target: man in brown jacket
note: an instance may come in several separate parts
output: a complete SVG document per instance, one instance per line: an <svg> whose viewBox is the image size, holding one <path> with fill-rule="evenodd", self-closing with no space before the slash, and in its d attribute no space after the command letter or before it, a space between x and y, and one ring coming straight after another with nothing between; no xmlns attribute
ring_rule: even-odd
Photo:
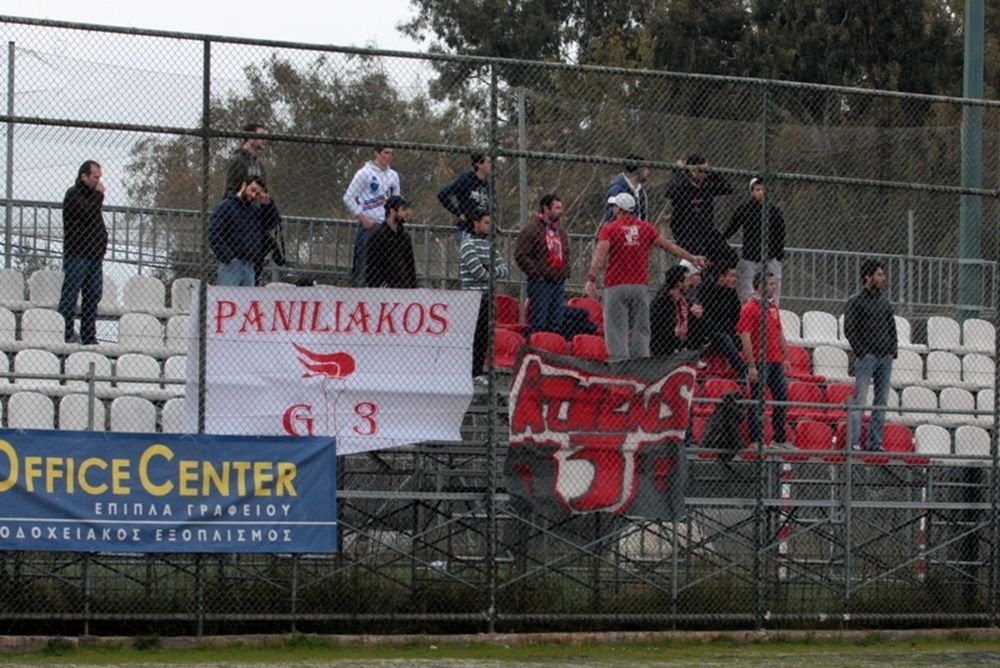
<svg viewBox="0 0 1000 668"><path fill-rule="evenodd" d="M527 277L527 294L529 301L529 319L528 336L537 331L549 331L562 334L565 296L564 283L569 276L571 267L570 248L567 235L559 223L563 210L563 204L556 194L548 194L541 199L539 216L519 233L515 246L515 262Z"/></svg>

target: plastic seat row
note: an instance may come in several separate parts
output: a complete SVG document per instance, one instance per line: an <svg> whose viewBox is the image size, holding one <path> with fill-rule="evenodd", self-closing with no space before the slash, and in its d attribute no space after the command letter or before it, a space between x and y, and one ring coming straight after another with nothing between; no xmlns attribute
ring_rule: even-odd
<svg viewBox="0 0 1000 668"><path fill-rule="evenodd" d="M603 337L584 334L576 335L569 344L562 335L550 332L534 332L527 342L531 346L562 355L573 355L577 357L607 362L607 349ZM526 342L523 336L509 329L498 327L495 331L495 366L502 369L509 369L513 367L518 351Z"/></svg>
<svg viewBox="0 0 1000 668"><path fill-rule="evenodd" d="M498 293L495 297L495 315L497 327L510 330L523 335L528 327L527 323L530 313L530 303L525 299L524 316L522 320L520 305L517 299L509 295ZM566 303L567 306L584 309L588 313L588 318L596 327L596 335L603 335L603 306L599 300L584 296L569 298Z"/></svg>
<svg viewBox="0 0 1000 668"><path fill-rule="evenodd" d="M911 385L922 385L937 389L947 387L961 387L973 390L992 386L995 372L995 364L992 358L980 353L969 353L960 358L952 352L935 350L927 354L926 366L923 358L915 352L900 349L892 365L891 384L895 388ZM804 377L808 379L836 382L854 383L854 378L850 371L850 360L846 351L832 346L817 346L812 351L812 369L806 369L803 355L790 346L789 353L793 370L793 377Z"/></svg>
<svg viewBox="0 0 1000 668"><path fill-rule="evenodd" d="M189 312L192 293L199 286L199 280L192 278L181 278L174 280L171 286L171 306L166 305L166 288L162 281L152 276L138 275L128 278L123 287L121 301L117 281L106 273L103 278L102 298L98 308L99 315L117 317L130 312L142 312L165 318L176 314ZM28 279L26 300L24 278L20 272L12 269L0 269L0 305L12 310L19 311L34 307L55 308L59 300L63 279L63 272L58 270L37 270Z"/></svg>
<svg viewBox="0 0 1000 668"><path fill-rule="evenodd" d="M93 430L140 433L185 433L184 418L184 398L172 398L165 401L158 419L157 408L150 400L139 397L126 396L113 399L108 410L102 400L93 401ZM91 406L86 394L71 394L61 397L57 403L47 395L30 391L22 391L9 396L6 403L6 414L5 427L13 429L53 429L87 431ZM0 414L3 407L0 403Z"/></svg>
<svg viewBox="0 0 1000 668"><path fill-rule="evenodd" d="M959 354L972 352L995 356L995 328L989 321L978 319L968 319L961 324L950 318L935 316L927 319L927 344L913 343L911 323L905 318L897 315L895 319L899 349L923 353L929 350L946 350ZM782 309L780 313L785 336L789 343L806 347L827 346L849 349L850 345L844 334L843 315L838 316L822 311L808 311L800 318L794 312Z"/></svg>
<svg viewBox="0 0 1000 668"><path fill-rule="evenodd" d="M103 354L113 357L129 352L140 352L160 358L187 352L189 336L189 315L174 315L167 320L166 327L153 315L142 313L126 313L118 320L118 343L103 343L100 349ZM9 352L30 348L42 348L61 354L65 354L80 350L81 345L64 342L64 321L62 315L51 309L31 308L21 313L19 337L16 316L8 308L0 307L0 350Z"/></svg>
<svg viewBox="0 0 1000 668"><path fill-rule="evenodd" d="M87 376L93 364L94 376L106 379L94 381L95 391L99 397L113 397L125 395L139 395L152 399L165 399L183 394L185 385L181 382L162 383L158 381L184 381L186 377L186 355L177 355L166 359L162 366L159 361L150 356L138 353L128 353L119 357L113 365L108 357L94 351L78 351L66 357L64 369L58 357L52 351L37 349L24 349L15 354L12 370L8 365L7 356L0 356L0 371L51 377L14 377L10 383L6 378L0 379L0 394L7 394L29 389L56 396L87 390L88 381L80 379L65 380L63 385L59 376Z"/></svg>
<svg viewBox="0 0 1000 668"><path fill-rule="evenodd" d="M922 385L933 388L962 387L972 390L994 386L995 364L992 358L982 353L969 353L960 358L950 351L934 350L927 354L926 363L919 354L901 349L893 363L891 382L893 386Z"/></svg>
<svg viewBox="0 0 1000 668"><path fill-rule="evenodd" d="M954 450L952 446L952 434L941 425L923 424L912 430L905 425L886 423L882 447L885 453L907 454L912 453L919 456L895 458L882 454L868 453L858 454L862 461L873 464L886 464L892 461L921 466L936 464L965 466L990 465L990 438L988 432L979 426L969 425L958 426L954 432ZM828 424L804 420L796 426L796 445L801 452L782 456L787 461L803 461L809 458L809 454L827 451L835 452L844 448L846 443L846 426L841 423L834 429ZM833 462L845 461L844 454L821 455L822 461ZM965 458L951 456L959 455Z"/></svg>

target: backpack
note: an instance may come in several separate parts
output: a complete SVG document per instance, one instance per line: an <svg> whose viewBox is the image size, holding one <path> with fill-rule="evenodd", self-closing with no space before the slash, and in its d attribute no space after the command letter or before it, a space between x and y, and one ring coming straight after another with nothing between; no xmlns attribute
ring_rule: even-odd
<svg viewBox="0 0 1000 668"><path fill-rule="evenodd" d="M740 393L732 391L721 396L721 402L709 418L706 424L701 446L705 448L719 450L719 461L726 462L732 460L735 455L743 446L743 440L740 427L743 417L743 407L736 402L743 397Z"/></svg>

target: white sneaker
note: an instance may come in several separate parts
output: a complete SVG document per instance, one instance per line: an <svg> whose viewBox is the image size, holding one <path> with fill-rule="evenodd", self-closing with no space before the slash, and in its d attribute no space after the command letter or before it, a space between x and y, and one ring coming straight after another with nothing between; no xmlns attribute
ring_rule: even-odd
<svg viewBox="0 0 1000 668"><path fill-rule="evenodd" d="M771 447L772 449L789 451L798 449L795 445L789 442L785 441L775 441L777 442L772 442Z"/></svg>

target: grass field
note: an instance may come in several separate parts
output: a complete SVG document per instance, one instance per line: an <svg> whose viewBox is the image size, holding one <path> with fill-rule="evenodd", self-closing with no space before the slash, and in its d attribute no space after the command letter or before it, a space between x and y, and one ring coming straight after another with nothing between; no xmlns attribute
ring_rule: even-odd
<svg viewBox="0 0 1000 668"><path fill-rule="evenodd" d="M130 642L113 642L84 647L67 640L51 640L42 650L0 653L0 666L57 665L133 666L142 664L163 666L204 665L275 666L443 666L447 667L488 666L569 667L592 666L808 666L812 668L851 666L1000 666L1000 638L973 637L958 633L937 639L914 635L901 640L876 633L849 639L807 637L794 639L780 637L751 641L722 637L707 642L675 639L646 642L536 642L519 635L517 643L505 644L501 641L456 643L445 638L391 645L337 646L337 642L320 637L294 636L276 643L257 644L243 641L183 648L169 648L156 637L140 638Z"/></svg>

